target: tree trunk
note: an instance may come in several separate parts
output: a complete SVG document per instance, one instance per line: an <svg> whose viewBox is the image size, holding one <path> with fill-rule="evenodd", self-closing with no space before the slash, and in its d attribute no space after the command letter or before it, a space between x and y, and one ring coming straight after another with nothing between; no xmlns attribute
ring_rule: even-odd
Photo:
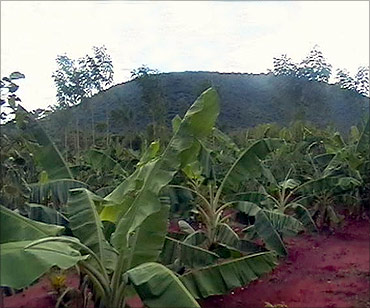
<svg viewBox="0 0 370 308"><path fill-rule="evenodd" d="M105 113L106 115L106 145L108 149L109 146L109 118L107 109Z"/></svg>
<svg viewBox="0 0 370 308"><path fill-rule="evenodd" d="M91 124L92 128L91 126L92 130L92 145L95 146L95 129L94 116L94 112L93 107L94 106L90 105L91 111Z"/></svg>
<svg viewBox="0 0 370 308"><path fill-rule="evenodd" d="M80 156L80 142L79 138L80 140L79 131L79 122L77 114L77 111L75 111L76 128L76 159L78 163Z"/></svg>
<svg viewBox="0 0 370 308"><path fill-rule="evenodd" d="M67 163L68 155L68 133L67 129L68 131L68 126L65 126L64 129L64 140L65 156L65 160Z"/></svg>

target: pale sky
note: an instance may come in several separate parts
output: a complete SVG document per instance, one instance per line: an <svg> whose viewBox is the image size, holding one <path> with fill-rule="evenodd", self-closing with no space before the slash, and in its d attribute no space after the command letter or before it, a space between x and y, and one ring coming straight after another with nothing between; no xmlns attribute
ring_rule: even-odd
<svg viewBox="0 0 370 308"><path fill-rule="evenodd" d="M16 92L22 100L23 106L29 110L46 107L56 103L56 92L51 75L57 69L55 60L57 55L66 53L71 59L94 53L91 47L105 45L112 58L115 72L114 84L129 80L131 70L145 64L162 72L184 71L189 70L253 73L265 72L273 67L273 57L286 53L296 62L301 61L315 44L319 45L328 61L335 68L346 68L354 75L359 66L369 66L369 1L205 1L34 1L5 1L1 0L1 77L7 76L15 70L24 73L27 78L18 82L20 89Z"/></svg>

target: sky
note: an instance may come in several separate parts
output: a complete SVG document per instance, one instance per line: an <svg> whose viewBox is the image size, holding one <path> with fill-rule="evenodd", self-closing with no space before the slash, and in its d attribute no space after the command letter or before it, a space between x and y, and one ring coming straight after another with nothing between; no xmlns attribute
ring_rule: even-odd
<svg viewBox="0 0 370 308"><path fill-rule="evenodd" d="M57 68L55 58L59 55L65 54L74 59L93 53L92 47L105 45L113 60L114 72L114 85L130 80L130 71L144 64L162 72L189 71L204 71L262 73L273 67L273 58L285 53L299 63L317 43L333 69L345 68L354 76L359 66L369 66L369 1L7 1L1 0L1 77L7 76L14 71L21 71L27 78L18 82L20 87L17 93L26 109L45 108L56 103L56 90L51 75Z"/></svg>

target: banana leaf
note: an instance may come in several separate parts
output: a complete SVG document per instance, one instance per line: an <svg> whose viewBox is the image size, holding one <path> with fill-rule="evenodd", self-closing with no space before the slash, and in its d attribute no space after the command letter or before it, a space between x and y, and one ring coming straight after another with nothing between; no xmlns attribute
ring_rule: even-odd
<svg viewBox="0 0 370 308"><path fill-rule="evenodd" d="M93 199L98 197L93 195L91 192L85 189L74 189L70 191L70 195L67 206L67 216L69 220L69 226L71 229L74 236L78 238L81 242L88 247L100 257L107 269L113 270L116 262L117 254L107 240L104 235L103 225L96 209L95 204Z"/></svg>
<svg viewBox="0 0 370 308"><path fill-rule="evenodd" d="M129 199L130 201L129 208L122 218L118 221L116 229L112 236L112 243L118 249L122 249L128 242L133 233L147 217L161 209L161 204L158 199L159 193L172 179L176 172L187 164L195 160L200 147L198 139L209 135L212 129L219 112L219 101L216 91L212 89L207 89L195 102L187 112L178 129L165 150L158 158L149 162L138 169L109 195L106 199L115 200L122 204Z"/></svg>
<svg viewBox="0 0 370 308"><path fill-rule="evenodd" d="M236 203L235 208L241 212L249 216L256 216L256 215L261 209L259 206L252 202L246 201L241 201Z"/></svg>
<svg viewBox="0 0 370 308"><path fill-rule="evenodd" d="M209 296L224 294L235 288L245 286L254 280L271 271L277 264L277 260L275 254L271 252L264 252L247 256L211 266L192 271L180 277L180 279L189 291L196 299L205 298Z"/></svg>
<svg viewBox="0 0 370 308"><path fill-rule="evenodd" d="M216 128L214 128L213 131L213 136L223 144L223 146L224 146L231 149L237 153L241 151L240 150L239 148L233 141L229 136L220 130Z"/></svg>
<svg viewBox="0 0 370 308"><path fill-rule="evenodd" d="M165 244L163 250L161 254L161 261L166 265L174 263L177 258L181 264L191 268L198 268L213 264L214 264L219 257L218 255L212 252L207 250L200 247L194 246L166 236Z"/></svg>
<svg viewBox="0 0 370 308"><path fill-rule="evenodd" d="M140 159L140 160L137 165L139 167L146 164L147 163L153 159L154 159L159 155L160 147L160 143L159 141L155 141L151 143L144 153Z"/></svg>
<svg viewBox="0 0 370 308"><path fill-rule="evenodd" d="M313 220L311 215L307 209L303 206L301 204L295 203L292 207L295 211L297 218L305 227L308 231L313 232L318 232L318 230L314 221Z"/></svg>
<svg viewBox="0 0 370 308"><path fill-rule="evenodd" d="M200 247L204 246L206 239L207 241L207 237L206 235L203 231L199 230L198 230L193 233L188 235L184 240L184 244L185 243L195 246L200 246Z"/></svg>
<svg viewBox="0 0 370 308"><path fill-rule="evenodd" d="M259 236L264 242L269 249L276 251L278 255L283 256L287 255L287 251L281 238L277 232L274 226L270 220L268 215L262 210L257 213L255 217L256 219L254 225L255 229Z"/></svg>
<svg viewBox="0 0 370 308"><path fill-rule="evenodd" d="M86 154L85 158L86 156L87 163L91 165L93 169L98 170L111 170L118 174L119 174L124 177L127 177L127 173L119 163L110 156L103 152L96 149L90 149Z"/></svg>
<svg viewBox="0 0 370 308"><path fill-rule="evenodd" d="M240 155L233 165L229 170L224 179L221 185L229 188L235 190L242 181L248 178L255 178L260 176L264 173L261 164L261 160L265 159L266 156L273 151L283 144L283 140L279 139L265 138L267 139L262 139L255 142Z"/></svg>
<svg viewBox="0 0 370 308"><path fill-rule="evenodd" d="M0 244L0 254L1 258L0 267L1 286L5 286L17 289L23 288L29 285L48 271L51 267L56 266L62 269L67 269L77 264L78 261L86 260L88 256L82 256L79 251L72 248L67 243L55 242L50 242L34 246L29 248L24 248L33 243L32 239L31 241L19 241Z"/></svg>
<svg viewBox="0 0 370 308"><path fill-rule="evenodd" d="M0 206L0 243L14 242L19 241L32 240L39 239L44 237L53 236L60 234L65 228L61 226L53 225L35 221L28 218L22 216L8 209L3 206Z"/></svg>
<svg viewBox="0 0 370 308"><path fill-rule="evenodd" d="M358 143L356 147L356 152L364 153L369 159L369 152L370 134L370 120L367 120L365 127L362 132Z"/></svg>
<svg viewBox="0 0 370 308"><path fill-rule="evenodd" d="M73 179L72 173L57 148L39 123L35 120L33 116L26 111L20 104L18 106L16 117L17 126L21 129L23 136L27 142L26 144L29 150L32 152L37 163L42 169L46 171L50 180L63 179Z"/></svg>
<svg viewBox="0 0 370 308"><path fill-rule="evenodd" d="M303 231L304 227L302 223L298 220L292 216L283 214L284 213L279 213L275 211L270 211L264 210L264 212L273 226L276 231L284 235L289 236L293 236Z"/></svg>
<svg viewBox="0 0 370 308"><path fill-rule="evenodd" d="M49 180L43 183L37 183L29 184L30 189L31 189L29 202L41 204L50 198L53 203L58 206L67 204L68 198L69 190L73 188L79 188L86 187L85 183L76 180L68 179L60 179L56 180Z"/></svg>
<svg viewBox="0 0 370 308"><path fill-rule="evenodd" d="M164 266L158 263L151 263L142 264L126 272L125 275L132 284L142 300L147 307L157 307L164 308L162 307L185 308L199 308L200 306L190 293L175 274Z"/></svg>
<svg viewBox="0 0 370 308"><path fill-rule="evenodd" d="M164 242L164 237L166 236L168 223L169 206L163 205L160 211L152 214L146 218L140 226L135 232L135 236L132 237L129 246L130 248L126 252L130 257L130 262L128 267L131 268L146 262L153 262L157 261L161 252L163 248Z"/></svg>
<svg viewBox="0 0 370 308"><path fill-rule="evenodd" d="M231 246L236 246L239 240L239 237L232 228L228 225L224 223L221 223L217 225L216 234L216 241L219 243L225 244Z"/></svg>
<svg viewBox="0 0 370 308"><path fill-rule="evenodd" d="M68 223L68 219L62 213L58 211L53 208L49 207L39 204L30 203L26 203L27 208L26 209L28 218L32 220L38 221L49 224L59 225L66 226Z"/></svg>

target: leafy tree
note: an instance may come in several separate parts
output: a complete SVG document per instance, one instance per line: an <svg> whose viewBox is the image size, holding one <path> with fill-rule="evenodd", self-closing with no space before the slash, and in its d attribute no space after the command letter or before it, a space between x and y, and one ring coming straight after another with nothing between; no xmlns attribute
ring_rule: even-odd
<svg viewBox="0 0 370 308"><path fill-rule="evenodd" d="M278 75L293 76L296 74L297 70L297 65L292 61L293 60L286 55L288 54L283 54L279 57L274 57L273 60L273 65L274 67L272 72L274 75Z"/></svg>
<svg viewBox="0 0 370 308"><path fill-rule="evenodd" d="M358 71L355 77L355 83L356 91L362 95L369 97L369 67L362 66L358 68Z"/></svg>
<svg viewBox="0 0 370 308"><path fill-rule="evenodd" d="M315 45L304 60L299 64L297 74L298 78L305 78L309 80L317 81L328 82L329 78L330 78L332 66L329 64L323 55L321 50L320 50L318 45Z"/></svg>
<svg viewBox="0 0 370 308"><path fill-rule="evenodd" d="M153 140L159 137L164 135L166 125L167 105L163 91L163 88L161 84L161 81L158 77L159 71L156 69L152 69L142 64L142 66L132 71L131 74L133 78L138 80L142 90L142 95L146 110L146 112L150 114L151 122L147 127L148 135L149 139Z"/></svg>
<svg viewBox="0 0 370 308"><path fill-rule="evenodd" d="M349 72L345 69L337 69L336 80L337 80L337 84L342 88L351 90L355 90L355 80L350 76Z"/></svg>
<svg viewBox="0 0 370 308"><path fill-rule="evenodd" d="M94 56L86 55L87 56L75 60L70 58L66 55L58 55L56 61L59 68L52 74L57 90L57 99L60 107L64 107L74 105L79 103L83 97L89 97L97 93L110 85L113 81L113 66L111 58L104 46L100 47L93 46Z"/></svg>
<svg viewBox="0 0 370 308"><path fill-rule="evenodd" d="M126 134L127 138L128 139L130 148L132 149L132 143L133 139L136 129L135 130L136 118L135 113L133 109L129 106L128 105L119 109L113 110L111 114L112 121L115 126L122 127L125 125L126 127L124 134Z"/></svg>
<svg viewBox="0 0 370 308"><path fill-rule="evenodd" d="M100 47L93 46L94 56L86 55L87 56L75 60L70 58L66 55L58 55L56 61L59 68L52 74L57 90L57 100L59 104L56 108L60 109L64 109L70 106L80 103L83 98L92 96L110 85L113 81L113 66L111 58L104 46ZM93 142L95 144L95 134L94 113L93 106L89 106L91 114L91 123ZM76 114L76 142L77 152L79 152L79 143L78 118ZM65 129L65 135L68 133Z"/></svg>
<svg viewBox="0 0 370 308"><path fill-rule="evenodd" d="M19 72L12 72L9 77L3 77L0 82L0 88L1 96L0 107L6 107L10 108L14 111L16 107L16 103L21 101L19 97L15 94L19 87L14 81L15 80L21 79L25 78L25 75ZM2 121L6 119L8 115L7 114L7 113L2 110L1 111L0 116L0 120Z"/></svg>
<svg viewBox="0 0 370 308"><path fill-rule="evenodd" d="M156 69L152 69L147 66L148 65L142 64L142 66L136 69L133 69L131 72L131 78L133 78L134 79L143 77L154 74L158 74L159 72L160 71Z"/></svg>

